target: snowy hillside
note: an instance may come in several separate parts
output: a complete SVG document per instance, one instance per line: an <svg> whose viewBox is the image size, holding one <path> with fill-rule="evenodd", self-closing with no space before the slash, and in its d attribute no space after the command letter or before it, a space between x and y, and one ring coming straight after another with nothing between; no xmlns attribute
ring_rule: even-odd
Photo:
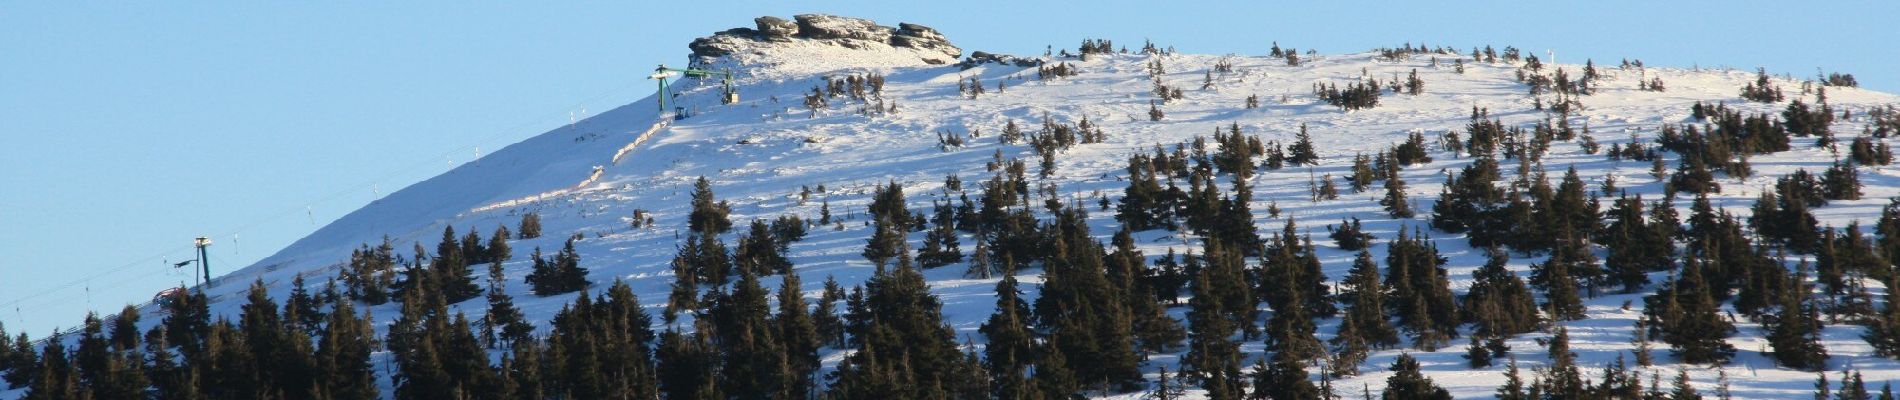
<svg viewBox="0 0 1900 400"><path fill-rule="evenodd" d="M1321 158L1317 166L1262 170L1252 176L1254 223L1264 236L1293 219L1314 238L1329 284L1344 279L1356 253L1339 249L1326 237L1328 224L1359 217L1380 242L1370 252L1383 261L1387 242L1402 230L1429 229L1430 212L1446 178L1474 159L1431 148L1432 162L1402 168L1416 218L1394 219L1386 215L1378 186L1356 194L1341 184L1339 199L1311 201L1309 182L1317 176L1347 177L1355 156L1383 151L1417 132L1434 141L1447 132L1464 130L1476 106L1510 126L1529 127L1550 117L1516 76L1522 63L1472 61L1467 43L1462 55L1422 53L1391 60L1376 53L1302 54L1299 66L1262 54L1211 55L1126 53L1034 58L1078 67L1076 76L1040 79L1034 66L987 62L967 69L929 58L929 51L880 45L852 48L797 38L695 63L736 72L741 103L720 105L717 79L674 83L689 118L673 120L649 98L544 133L402 190L350 214L258 263L217 279L210 309L236 319L248 283L262 279L282 299L294 275L304 274L313 291L348 262L351 250L390 237L403 254L413 242L432 247L446 226L462 233L515 227L525 213L538 213L547 236L511 242L515 257L505 265L515 302L541 330L576 294L536 297L519 281L529 273L533 248L553 254L571 232L588 276L597 285L623 280L657 316L674 280L669 263L686 234L693 180L705 176L739 223L791 214L815 221L824 202L843 223L815 227L789 250L808 297L816 299L828 275L848 287L865 281L875 268L859 254L873 230L864 216L876 184L901 183L912 211L928 214L933 200L957 198L945 186L945 176L959 176L968 188L994 175L985 167L996 155L1028 161L1034 185L1057 184L1060 196L1087 207L1093 234L1105 243L1120 227L1113 209L1096 208L1097 196L1121 197L1129 155L1189 142L1232 125L1264 142L1291 144L1304 124ZM1788 104L1747 102L1736 95L1757 77L1754 71L1619 67L1615 60L1594 60L1603 77L1568 123L1587 128L1598 145L1653 143L1662 125L1692 122L1692 103L1721 104L1748 113L1780 113ZM1428 376L1460 398L1488 398L1503 380L1503 366L1467 368L1462 337L1434 353L1399 347L1374 352L1355 375L1332 381L1347 396L1384 387L1393 359L1406 352L1418 358ZM1646 291L1585 298L1588 318L1564 322L1586 377L1596 379L1604 365L1632 351L1633 322L1642 317L1643 298L1665 279L1659 271ZM1791 398L1811 394L1815 373L1775 367L1761 325L1738 318L1734 359L1722 368L1738 398ZM1714 204L1740 216L1775 179L1801 168L1817 173L1831 166L1837 154L1798 137L1789 151L1751 157L1755 175L1743 181L1720 174ZM959 341L985 344L977 328L993 311L996 279L969 279L961 263L923 271ZM1555 142L1542 162L1554 180L1574 166L1594 190L1612 176L1618 188L1651 200L1662 198L1663 184L1650 174L1651 163L1587 154L1575 140ZM1108 135L1102 143L1078 144L1057 156L1051 178L1034 178L1039 158L1027 144L1001 144L997 135L1012 121L1032 132L1045 118L1068 125L1086 119ZM1825 225L1873 224L1890 197L1900 196L1900 168L1860 165L1865 198L1833 202L1812 211ZM1900 379L1900 362L1877 356L1861 337L1864 327L1830 323L1821 336L1831 357L1826 370L1859 369L1871 384ZM1314 96L1313 84L1403 80L1413 70L1424 83L1421 95L1385 93L1374 108L1345 111ZM881 103L896 112L866 111L878 104L834 96L823 110L807 110L804 97L828 77L874 73L886 76ZM1900 96L1854 88L1828 87L1827 103L1856 117L1835 122L1832 131L1849 141L1867 126L1866 110L1900 103ZM1486 257L1460 234L1431 232L1432 241L1446 258L1452 290L1462 295ZM1202 250L1198 236L1166 230L1136 232L1140 249L1150 258ZM1680 366L1706 395L1716 389L1718 368L1679 364L1659 342L1655 368L1666 386ZM1535 331L1508 340L1526 373L1547 361L1538 341L1551 335ZM1183 97L1157 106L1166 116L1151 122L1151 64L1160 63L1162 84L1181 89ZM1142 367L1152 380L1163 366L1173 372L1185 348L1152 355ZM1799 80L1774 79L1792 99L1815 102ZM1547 256L1514 254L1509 267L1522 276ZM399 303L370 307L382 331L399 313ZM470 315L482 315L487 305L478 298L451 306ZM1036 296L1039 269L1020 275L1027 297ZM1264 355L1260 340L1247 340L1245 366ZM1317 320L1320 340L1334 335L1339 318ZM1565 60L1543 66L1579 74L1584 60ZM938 135L948 132L968 139L962 147L941 147ZM974 99L958 91L971 78L987 87ZM1639 82L1652 77L1667 83L1666 92L1640 90ZM820 355L831 369L847 351L828 347ZM634 228L635 210L645 210L657 224ZM1517 178L1514 161L1507 161L1501 184ZM156 324L158 309L148 307L144 327ZM922 247L923 232L913 232L910 247ZM1259 96L1259 108L1244 108L1249 96ZM1218 64L1231 64L1230 72L1210 72ZM1673 171L1678 154L1663 153ZM1184 319L1185 303L1169 312ZM1687 196L1676 204L1688 216ZM1137 399L1141 392L1107 396ZM801 202L801 187L815 190ZM974 239L964 233L965 253ZM781 280L764 278L769 290Z"/></svg>

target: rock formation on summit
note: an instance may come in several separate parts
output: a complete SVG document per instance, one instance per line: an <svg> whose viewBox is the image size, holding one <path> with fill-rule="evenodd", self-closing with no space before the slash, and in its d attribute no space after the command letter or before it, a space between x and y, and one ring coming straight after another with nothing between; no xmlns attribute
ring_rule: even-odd
<svg viewBox="0 0 1900 400"><path fill-rule="evenodd" d="M900 22L897 27L883 26L866 19L819 14L800 14L791 20L770 16L755 18L755 28L736 28L718 32L711 36L696 39L689 44L694 63L711 63L724 59L735 58L742 63L752 61L748 57L784 52L791 49L806 49L827 47L882 52L886 55L934 65L954 63L963 52L932 27ZM794 58L802 55L788 54Z"/></svg>

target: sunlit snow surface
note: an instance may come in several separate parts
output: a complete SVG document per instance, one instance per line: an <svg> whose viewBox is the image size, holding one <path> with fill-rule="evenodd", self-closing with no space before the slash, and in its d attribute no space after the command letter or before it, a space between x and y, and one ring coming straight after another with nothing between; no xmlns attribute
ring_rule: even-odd
<svg viewBox="0 0 1900 400"><path fill-rule="evenodd" d="M281 299L296 272L305 273L314 291L346 261L352 248L390 236L405 255L416 241L432 249L447 224L461 233L515 225L523 212L540 212L546 235L512 243L516 256L506 266L516 303L540 327L575 295L535 297L522 282L534 247L552 253L570 233L583 236L576 246L597 285L624 279L656 314L673 279L667 266L685 224L692 180L702 175L712 179L718 197L732 202L734 224L793 213L815 221L823 198L844 224L818 227L790 249L808 297L816 297L827 275L849 286L867 279L873 267L858 255L870 232L862 213L875 184L901 182L913 210L924 210L943 193L944 176L959 175L968 191L990 175L983 167L996 151L1028 161L1033 177L1037 160L1026 145L1000 145L995 136L1010 119L1032 132L1045 115L1065 124L1087 118L1108 133L1107 143L1079 145L1059 156L1054 183L1089 207L1093 232L1104 240L1118 229L1112 212L1094 208L1094 192L1118 196L1128 154L1173 145L1233 124L1264 141L1291 142L1301 123L1307 124L1323 160L1318 167L1266 171L1253 178L1255 222L1264 233L1277 232L1288 217L1314 235L1330 281L1344 277L1354 254L1331 247L1324 225L1358 216L1382 244L1400 229L1423 226L1446 174L1472 160L1434 151L1435 162L1403 170L1420 219L1392 220L1378 206L1379 189L1353 194L1340 179L1340 200L1308 202L1308 178L1327 174L1343 178L1354 154L1378 152L1417 130L1432 138L1465 125L1474 105L1512 125L1527 126L1544 119L1507 64L1466 63L1466 74L1455 73L1450 55L1417 55L1396 63L1370 54L1306 56L1299 67L1265 56L1116 55L1069 61L1084 72L1074 77L1039 82L1034 69L990 64L965 71L950 65L924 65L908 54L814 46L738 56L745 61L716 64L740 72L741 104L719 105L717 82L682 81L680 103L698 114L663 127L652 97L528 139L363 207L252 266L219 279L212 310L235 319L247 284L262 278ZM1754 71L1614 68L1615 59L1597 64L1606 76L1572 125L1587 126L1601 146L1654 139L1658 125L1687 122L1692 102L1725 102L1746 112L1779 112L1785 104L1744 103L1736 95ZM1597 378L1601 366L1630 351L1631 323L1641 315L1641 294L1611 294L1588 300L1589 319L1566 322L1586 377ZM1740 351L1726 369L1737 398L1780 398L1808 395L1815 375L1773 366L1761 326L1742 320L1730 342ZM985 340L975 329L992 312L994 279L964 279L962 264L925 271L951 325L979 347ZM1662 197L1648 162L1611 160L1582 152L1576 142L1558 142L1543 160L1553 180L1574 165L1594 188L1607 176L1616 176L1617 186L1651 200ZM1743 215L1757 194L1775 178L1803 167L1818 173L1837 156L1798 137L1793 151L1750 158L1758 174L1745 182L1723 177L1716 204ZM865 72L888 75L883 98L898 105L896 114L868 117L857 113L863 103L838 97L813 119L801 99L826 76ZM1367 75L1388 82L1415 69L1426 84L1422 96L1384 94L1377 108L1347 113L1313 98L1309 90L1316 81L1346 84ZM1415 352L1429 376L1461 398L1489 397L1502 378L1502 365L1475 371L1466 367L1461 340L1435 353ZM1873 356L1856 326L1830 325L1823 334L1832 370L1860 368L1871 385L1900 377L1900 364ZM1875 220L1888 197L1900 194L1894 167L1862 167L1866 200L1834 202L1813 211L1826 225ZM1868 107L1900 103L1900 96L1849 88L1828 88L1830 104L1857 116L1832 127L1844 139L1860 133ZM1448 258L1453 289L1462 293L1483 256L1458 235L1431 235ZM1377 393L1390 373L1384 370L1403 349L1375 352L1358 375L1333 382L1342 394L1357 396L1364 384ZM1164 121L1147 120L1152 88L1146 65L1157 58L1164 65L1166 84L1184 89L1186 98L1163 105ZM1195 240L1160 230L1138 233L1138 242L1149 257L1200 248ZM1678 365L1659 342L1655 368L1665 382L1682 366L1706 396L1715 388L1716 369ZM1527 375L1546 360L1533 332L1509 341ZM967 147L942 151L935 132L979 132ZM1215 75L1214 90L1201 90L1204 73L1222 58L1232 59L1234 72ZM957 80L978 77L988 92L975 101L957 93ZM1174 371L1179 352L1153 355L1143 367L1152 377L1163 365ZM635 209L647 209L658 221L653 228L631 229L629 221ZM1658 93L1637 90L1638 76L1661 77L1669 91ZM399 313L393 303L370 308L383 328ZM478 298L453 306L470 315L483 314L486 304ZM801 185L827 188L802 204L797 198ZM1039 278L1030 270L1022 288L1034 297ZM1799 82L1777 80L1792 99L1801 91ZM839 349L824 349L827 369L844 356ZM650 130L651 136L613 163L614 156ZM1521 277L1538 257L1512 260ZM1335 319L1319 321L1322 340L1336 329ZM1245 343L1249 358L1262 356L1259 341ZM1248 95L1260 95L1259 109L1242 108ZM1265 214L1271 202L1283 210L1277 219ZM1579 77L1582 65L1563 64L1558 66ZM1505 179L1514 179L1515 163L1505 163ZM146 326L160 321L148 307ZM1385 247L1371 250L1382 261Z"/></svg>

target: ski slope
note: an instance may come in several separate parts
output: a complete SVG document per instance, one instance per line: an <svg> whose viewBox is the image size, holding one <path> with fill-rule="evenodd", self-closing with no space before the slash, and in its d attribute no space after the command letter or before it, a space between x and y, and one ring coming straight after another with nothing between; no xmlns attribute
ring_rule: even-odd
<svg viewBox="0 0 1900 400"><path fill-rule="evenodd" d="M1377 202L1381 192L1351 193L1343 184L1340 200L1309 202L1308 179L1321 175L1346 176L1354 155L1375 153L1418 131L1430 138L1464 126L1473 107L1485 108L1508 125L1528 126L1546 118L1514 76L1515 65L1466 62L1466 73L1455 73L1450 56L1417 55L1390 62L1373 53L1304 56L1299 67L1266 55L1116 54L1061 60L1082 68L1079 76L1037 81L1035 69L989 63L965 71L953 65L930 65L889 48L852 49L798 42L712 64L737 71L741 103L721 106L717 82L680 81L678 103L696 112L690 119L669 120L650 97L541 134L377 200L258 262L215 280L212 311L235 319L250 281L263 280L281 300L295 274L302 273L316 290L346 262L352 249L390 236L403 253L412 242L432 247L446 225L460 233L515 225L524 213L539 212L546 235L510 243L517 255L506 266L515 303L540 327L576 294L536 298L523 283L534 247L553 252L570 233L584 236L576 245L593 282L626 281L656 314L673 282L668 263L685 228L693 179L711 178L718 198L731 201L734 223L792 213L815 220L823 198L844 224L817 227L790 251L808 297L815 299L827 275L848 286L869 278L874 267L858 255L871 231L862 215L875 184L902 182L911 208L926 211L950 174L972 183L992 175L983 169L994 153L1036 161L1028 145L999 145L995 135L1012 119L1030 131L1045 116L1066 124L1086 118L1109 134L1105 143L1077 145L1059 158L1052 182L1093 209L1095 192L1117 197L1128 154L1190 141L1233 123L1264 141L1291 143L1301 124L1307 124L1323 161L1316 167L1264 171L1253 177L1255 222L1264 233L1279 229L1291 217L1315 237L1330 282L1344 278L1354 256L1325 239L1325 225L1357 216L1382 244L1402 229L1423 226L1446 174L1472 160L1434 151L1435 161L1402 171L1419 218L1391 220ZM1785 104L1746 103L1736 95L1754 71L1667 68L1619 69L1599 63L1605 77L1571 124L1586 123L1600 145L1653 140L1659 125L1687 122L1692 102L1724 102L1746 113L1779 112ZM1342 394L1381 390L1393 358L1406 351L1418 358L1429 376L1461 398L1489 398L1505 367L1468 369L1461 341L1433 353L1396 349L1375 352L1356 376L1333 381ZM1641 294L1611 294L1587 300L1589 319L1565 322L1586 377L1597 378L1603 365L1630 351L1631 323L1641 315ZM1814 374L1774 367L1760 326L1741 320L1730 342L1740 351L1725 369L1739 398L1790 398L1811 393ZM965 279L961 264L925 271L934 292L943 299L945 320L979 347L985 340L975 329L992 311L995 279ZM1715 204L1739 215L1773 179L1801 168L1819 173L1836 155L1797 138L1794 150L1749 159L1758 174L1744 181L1724 177ZM1555 176L1573 165L1594 188L1609 176L1630 193L1660 199L1661 184L1649 175L1649 163L1585 154L1575 142L1555 142L1544 163ZM898 105L895 114L867 116L857 112L862 103L840 98L814 115L802 106L803 95L829 75L874 72L888 76L883 98ZM1345 112L1312 96L1311 84L1363 81L1362 74L1388 81L1415 69L1426 84L1423 95L1384 94L1377 108ZM1862 369L1871 386L1900 378L1900 363L1873 355L1855 326L1829 325L1824 334L1831 370ZM1900 196L1900 169L1862 166L1866 200L1833 202L1813 212L1826 225L1875 220L1889 197ZM1447 258L1453 289L1462 294L1484 257L1459 235L1435 233L1431 236ZM1851 88L1828 88L1830 104L1860 116L1870 107L1900 103L1900 96ZM1165 120L1148 121L1152 85L1146 66L1156 59L1165 67L1164 83L1184 90L1186 98L1163 105ZM1136 237L1149 257L1200 249L1196 238L1151 230ZM1546 360L1534 332L1509 341L1526 373ZM1091 210L1090 225L1103 242L1119 228L1111 212ZM1705 395L1715 389L1717 369L1682 365ZM972 140L964 148L942 150L935 139L939 131L959 132ZM1152 377L1162 366L1174 371L1179 352L1153 355L1143 367ZM958 81L976 77L990 89L976 100L958 94ZM1669 379L1679 367L1659 343L1655 371ZM1200 89L1205 72L1221 59L1232 61L1233 72L1215 74L1212 89ZM1638 76L1659 77L1668 84L1666 93L1637 90ZM656 226L634 229L628 223L636 208L656 217ZM384 330L399 306L392 303L370 308ZM1858 118L1832 127L1843 138L1859 133L1865 121ZM479 298L452 306L471 315L483 314L486 304ZM1019 279L1031 299L1040 280L1032 269ZM1513 259L1511 266L1523 277L1540 256ZM828 367L845 356L838 348L820 351ZM1339 321L1319 321L1320 339L1329 338ZM1550 64L1544 68L1581 74L1581 64ZM1260 342L1244 343L1249 359L1262 356ZM827 188L801 203L800 187ZM1800 82L1776 80L1795 99ZM1261 96L1261 108L1243 109L1249 95ZM156 309L146 309L146 326L159 322ZM1270 203L1282 210L1277 218L1266 214ZM1383 260L1385 246L1375 246L1372 255ZM919 248L923 232L909 238ZM1504 179L1516 178L1509 164Z"/></svg>

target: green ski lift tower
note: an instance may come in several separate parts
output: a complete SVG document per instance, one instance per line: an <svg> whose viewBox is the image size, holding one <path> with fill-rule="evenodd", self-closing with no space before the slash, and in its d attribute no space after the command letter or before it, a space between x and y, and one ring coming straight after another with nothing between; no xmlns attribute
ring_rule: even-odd
<svg viewBox="0 0 1900 400"><path fill-rule="evenodd" d="M680 69L659 65L648 79L656 80L658 84L657 94L659 111L663 113L668 111L669 98L671 97L670 86L668 79L676 72L685 78L704 79L716 76L722 78L722 87L721 98L722 104L733 104L739 101L738 93L733 83L733 73L728 70L722 71L694 68Z"/></svg>

